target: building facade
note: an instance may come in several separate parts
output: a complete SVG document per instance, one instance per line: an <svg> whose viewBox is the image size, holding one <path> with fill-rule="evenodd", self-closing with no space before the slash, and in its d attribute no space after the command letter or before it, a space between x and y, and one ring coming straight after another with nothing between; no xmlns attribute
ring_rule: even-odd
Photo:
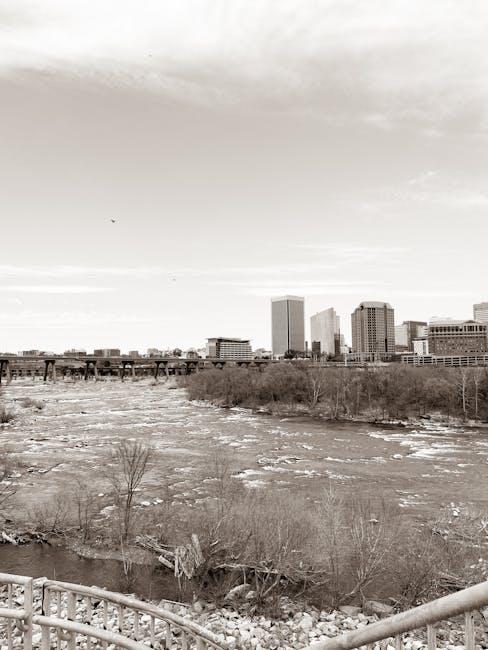
<svg viewBox="0 0 488 650"><path fill-rule="evenodd" d="M98 356L107 358L112 357L116 357L121 356L121 350L119 349L98 349L94 350L94 356Z"/></svg>
<svg viewBox="0 0 488 650"><path fill-rule="evenodd" d="M437 321L429 324L428 338L429 354L436 356L476 354L485 354L488 350L488 341L487 336L488 324L473 320L461 321L449 321Z"/></svg>
<svg viewBox="0 0 488 650"><path fill-rule="evenodd" d="M238 338L215 337L207 339L206 354L206 358L231 359L239 359L248 360L253 358L252 347L251 349L250 341Z"/></svg>
<svg viewBox="0 0 488 650"><path fill-rule="evenodd" d="M389 303L372 301L370 302L362 302L356 309L351 316L352 322L352 341L353 353L384 354L395 354L395 339L394 310Z"/></svg>
<svg viewBox="0 0 488 650"><path fill-rule="evenodd" d="M428 339L427 337L417 338L412 340L412 348L413 354L420 356L425 356L429 354L429 350Z"/></svg>
<svg viewBox="0 0 488 650"><path fill-rule="evenodd" d="M272 351L274 356L282 356L289 350L301 352L305 351L304 303L304 298L295 296L284 296L280 297L272 298L271 303L272 315Z"/></svg>
<svg viewBox="0 0 488 650"><path fill-rule="evenodd" d="M473 320L484 323L488 323L488 302L481 302L483 303L473 304Z"/></svg>
<svg viewBox="0 0 488 650"><path fill-rule="evenodd" d="M311 342L312 354L317 355L337 356L340 352L340 319L333 308L329 308L310 317L311 337Z"/></svg>
<svg viewBox="0 0 488 650"><path fill-rule="evenodd" d="M427 322L419 321L405 321L400 325L395 326L395 345L397 351L413 351L413 339L426 336Z"/></svg>

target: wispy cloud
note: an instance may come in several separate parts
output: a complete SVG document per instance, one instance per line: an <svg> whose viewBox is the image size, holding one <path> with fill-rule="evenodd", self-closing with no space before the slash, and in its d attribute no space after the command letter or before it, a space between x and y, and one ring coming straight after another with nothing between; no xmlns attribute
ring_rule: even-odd
<svg viewBox="0 0 488 650"><path fill-rule="evenodd" d="M319 242L311 244L309 243L296 245L296 247L305 250L323 255L330 256L335 263L341 262L343 264L361 263L375 260L383 264L388 261L393 262L398 261L399 257L404 256L409 252L410 248L401 246L379 246L340 242L322 244Z"/></svg>
<svg viewBox="0 0 488 650"><path fill-rule="evenodd" d="M102 3L58 0L16 0L15 11L9 11L7 29L3 31L0 71L8 75L27 70L82 76L109 84L143 86L180 100L213 104L251 104L263 108L307 111L334 122L359 123L384 130L403 124L423 129L425 134L438 133L444 129L486 131L488 102L486 42L487 14L484 2L459 3L431 0L427 3L372 0L365 2L281 0L278 4L253 0L180 0L172 3L153 0L137 3L106 0Z"/></svg>
<svg viewBox="0 0 488 650"><path fill-rule="evenodd" d="M103 276L126 277L142 278L153 277L169 273L169 270L159 267L102 267L80 266L60 265L56 266L24 265L0 265L0 277L38 277L57 278L80 277L98 277Z"/></svg>
<svg viewBox="0 0 488 650"><path fill-rule="evenodd" d="M0 286L0 292L11 293L59 294L77 294L100 293L104 293L113 291L116 289L109 287L105 287L82 285L9 285L7 286Z"/></svg>
<svg viewBox="0 0 488 650"><path fill-rule="evenodd" d="M149 315L139 314L111 313L105 313L86 311L64 311L53 314L30 310L23 310L19 312L10 313L6 312L0 313L0 322L4 328L32 329L32 322L36 323L36 328L62 329L71 327L92 328L96 326L111 325L119 327L120 325L164 323L176 320L178 315L170 314L153 314Z"/></svg>

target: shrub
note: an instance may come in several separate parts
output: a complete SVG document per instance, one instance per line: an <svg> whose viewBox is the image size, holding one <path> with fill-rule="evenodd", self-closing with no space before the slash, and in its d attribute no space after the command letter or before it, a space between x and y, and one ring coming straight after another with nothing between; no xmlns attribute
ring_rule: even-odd
<svg viewBox="0 0 488 650"><path fill-rule="evenodd" d="M0 424L7 424L13 420L15 416L14 415L11 411L8 411L4 408L0 408Z"/></svg>

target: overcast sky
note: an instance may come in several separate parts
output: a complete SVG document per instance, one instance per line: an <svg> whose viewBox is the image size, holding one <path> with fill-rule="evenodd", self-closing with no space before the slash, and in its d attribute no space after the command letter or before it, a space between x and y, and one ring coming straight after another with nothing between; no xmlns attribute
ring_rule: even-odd
<svg viewBox="0 0 488 650"><path fill-rule="evenodd" d="M201 346L207 336L250 336L255 347L270 345L270 296L286 293L305 295L307 319L314 312L334 305L340 315L342 328L350 342L350 313L361 300L387 300L395 307L397 321L443 316L472 317L472 303L488 299L488 8L485 1L413 0L323 0L143 0L0 0L0 351L36 348L58 351L71 347L118 347L130 349Z"/></svg>

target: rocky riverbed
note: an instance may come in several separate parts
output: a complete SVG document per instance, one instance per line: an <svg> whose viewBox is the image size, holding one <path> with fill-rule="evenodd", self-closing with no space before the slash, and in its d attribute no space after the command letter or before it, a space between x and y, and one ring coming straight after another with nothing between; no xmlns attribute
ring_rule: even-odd
<svg viewBox="0 0 488 650"><path fill-rule="evenodd" d="M214 604L197 601L191 606L164 600L154 604L196 623L214 633L229 650L299 650L319 641L324 641L344 633L363 628L376 622L383 616L390 615L392 610L388 606L372 601L366 602L363 608L347 606L331 611L321 610L311 607L303 607L284 598L280 601L278 615L273 618L251 612L251 606L244 596L238 603L236 598L230 599L227 606L217 608ZM444 621L437 626L437 649L460 650L465 649L463 619L460 617L451 621ZM488 608L474 614L476 641L475 650L482 650L488 647ZM424 629L404 635L404 650L427 650L426 630ZM176 650L179 646L177 631L170 646L165 645L164 628L156 634L157 641L156 648ZM149 640L150 616L142 615L138 626L139 638ZM41 612L42 578L35 581L34 595L36 611ZM117 611L110 611L107 628L118 632ZM92 610L92 624L99 627L102 623L102 607ZM86 615L86 603L79 603L77 610L77 618L82 622ZM129 621L124 630L124 635L133 636L134 630ZM6 606L6 594L4 588L0 595L0 606ZM16 592L13 605L23 605L22 597ZM382 650L394 650L394 641L390 640L388 646L381 646ZM34 648L39 647L40 633L34 634ZM17 632L15 647L20 647L20 638ZM3 641L0 650L8 650ZM4 623L0 627L0 635L4 632ZM380 645L376 644L373 650L380 650Z"/></svg>
<svg viewBox="0 0 488 650"><path fill-rule="evenodd" d="M18 380L2 389L1 402L15 418L0 428L1 450L10 452L19 464L19 470L8 477L17 496L11 502L14 515L34 509L61 493L68 494L77 480L88 482L102 495L108 491L106 476L107 458L113 443L122 439L133 438L150 445L154 451L153 469L145 477L137 503L138 509L157 507L168 491L173 503L196 506L206 500L210 492L210 467L216 454L225 455L234 469L233 480L249 489L261 489L269 486L292 493L314 497L332 484L338 494L355 490L366 496L381 496L402 508L408 517L434 519L442 508L466 505L477 507L485 503L488 486L488 430L451 428L435 422L425 422L419 427L388 427L349 422L327 422L305 417L276 417L240 409L221 409L206 403L189 402L183 389L169 390L164 383L156 384L148 380L123 383L119 381L45 383L31 380Z"/></svg>

